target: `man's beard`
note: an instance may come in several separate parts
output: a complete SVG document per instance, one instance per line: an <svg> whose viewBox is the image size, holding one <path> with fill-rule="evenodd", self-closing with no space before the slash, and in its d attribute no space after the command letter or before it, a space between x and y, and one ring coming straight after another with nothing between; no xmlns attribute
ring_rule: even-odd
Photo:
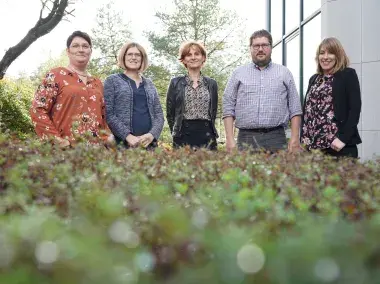
<svg viewBox="0 0 380 284"><path fill-rule="evenodd" d="M258 60L257 58L253 59L253 62L260 67L264 67L268 65L271 60L270 56L269 58L266 58L262 60Z"/></svg>

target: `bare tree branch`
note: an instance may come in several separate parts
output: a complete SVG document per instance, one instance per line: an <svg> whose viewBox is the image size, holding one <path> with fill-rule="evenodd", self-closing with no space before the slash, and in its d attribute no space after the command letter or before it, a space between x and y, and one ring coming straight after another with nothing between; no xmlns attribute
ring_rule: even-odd
<svg viewBox="0 0 380 284"><path fill-rule="evenodd" d="M50 10L47 5L48 1L40 0L42 5L39 18L34 27L30 29L23 39L22 37L20 42L7 50L0 62L0 80L3 78L8 68L16 58L20 56L29 46L39 38L47 34L54 29L67 13L66 9L70 3L74 1L64 0L54 0L49 1L53 5ZM50 13L44 18L42 13L48 9ZM70 15L73 11L73 10L69 12Z"/></svg>

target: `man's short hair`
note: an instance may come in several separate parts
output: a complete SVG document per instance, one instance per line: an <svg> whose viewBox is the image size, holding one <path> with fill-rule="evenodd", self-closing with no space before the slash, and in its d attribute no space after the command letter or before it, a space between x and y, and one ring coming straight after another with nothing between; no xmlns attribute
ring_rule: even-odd
<svg viewBox="0 0 380 284"><path fill-rule="evenodd" d="M253 39L264 37L266 37L268 40L271 47L273 44L273 42L271 34L266 30L263 29L261 30L256 31L251 35L249 44L251 47Z"/></svg>
<svg viewBox="0 0 380 284"><path fill-rule="evenodd" d="M91 48L92 48L92 44L90 36L86 33L81 31L74 31L68 38L66 43L67 47L68 48L69 48L72 42L75 37L80 37L87 41Z"/></svg>

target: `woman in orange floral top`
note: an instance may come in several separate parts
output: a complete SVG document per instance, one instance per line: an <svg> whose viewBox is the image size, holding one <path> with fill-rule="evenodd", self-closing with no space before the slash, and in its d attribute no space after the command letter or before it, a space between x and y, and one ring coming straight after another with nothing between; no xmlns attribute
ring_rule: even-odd
<svg viewBox="0 0 380 284"><path fill-rule="evenodd" d="M62 148L67 147L75 143L75 137L87 135L89 143L99 143L99 138L105 140L108 136L108 129L105 120L105 112L102 82L97 78L92 77L86 70L92 51L92 45L90 37L86 33L79 31L75 31L67 40L67 54L69 58L69 65L66 67L61 67L55 68L48 72L43 81L36 91L30 112L35 130L39 137L43 139L54 139Z"/></svg>

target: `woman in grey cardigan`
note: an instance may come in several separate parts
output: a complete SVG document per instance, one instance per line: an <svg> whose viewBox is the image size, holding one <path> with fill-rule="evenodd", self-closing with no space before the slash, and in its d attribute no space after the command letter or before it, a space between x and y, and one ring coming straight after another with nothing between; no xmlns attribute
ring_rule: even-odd
<svg viewBox="0 0 380 284"><path fill-rule="evenodd" d="M133 148L141 146L149 149L157 146L157 141L163 128L164 122L164 117L157 90L151 80L142 76L141 73L147 69L148 65L148 58L145 50L140 44L133 42L126 42L120 50L118 57L118 63L120 67L124 69L123 73L110 75L104 82L104 95L106 111L106 120L118 143L123 145L127 148Z"/></svg>

